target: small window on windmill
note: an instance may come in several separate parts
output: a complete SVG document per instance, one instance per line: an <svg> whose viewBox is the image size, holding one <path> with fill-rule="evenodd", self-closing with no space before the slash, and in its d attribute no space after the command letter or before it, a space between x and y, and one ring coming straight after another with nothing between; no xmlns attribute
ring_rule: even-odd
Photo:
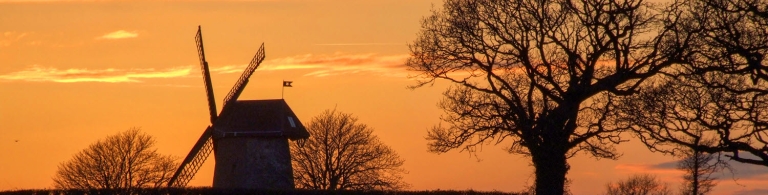
<svg viewBox="0 0 768 195"><path fill-rule="evenodd" d="M291 127L296 128L296 125L292 117L290 116L287 117L287 118L291 126Z"/></svg>

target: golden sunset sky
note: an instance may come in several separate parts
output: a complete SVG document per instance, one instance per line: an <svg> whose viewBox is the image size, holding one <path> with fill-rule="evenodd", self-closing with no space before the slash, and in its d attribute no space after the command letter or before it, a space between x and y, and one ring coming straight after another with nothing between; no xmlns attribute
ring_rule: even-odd
<svg viewBox="0 0 768 195"><path fill-rule="evenodd" d="M408 44L415 39L420 28L420 20L442 6L442 0L251 0L213 1L199 0L129 1L29 0L0 0L0 190L52 188L52 179L58 165L101 138L136 126L156 137L158 152L183 158L209 123L206 99L194 39L198 24L202 26L206 55L209 62L218 106L261 44L265 43L266 59L252 77L240 100L281 98L281 81L292 80L294 88L285 88L285 100L304 123L327 108L354 114L364 123L374 128L377 136L401 155L409 172L403 179L413 187L409 190L446 190L519 191L534 181L533 168L528 157L506 153L504 149L509 143L485 146L475 156L457 151L441 154L427 153L425 136L428 128L440 123L441 110L436 106L447 86L445 82L413 90L406 87L415 84L402 64L409 55ZM573 194L601 194L607 182L620 180L635 173L655 174L676 189L682 181L682 172L675 169L674 157L651 153L637 140L618 146L623 155L619 160L597 160L582 154L569 160L571 168L568 174ZM737 175L723 174L714 194L768 194L768 168L735 164ZM210 158L189 185L211 186L214 160Z"/></svg>

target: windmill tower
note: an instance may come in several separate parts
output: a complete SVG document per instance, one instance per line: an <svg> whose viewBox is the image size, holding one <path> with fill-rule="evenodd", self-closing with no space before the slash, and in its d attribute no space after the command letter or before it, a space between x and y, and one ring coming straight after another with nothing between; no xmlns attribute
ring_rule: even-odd
<svg viewBox="0 0 768 195"><path fill-rule="evenodd" d="M260 189L293 189L294 187L288 139L295 140L308 138L309 134L285 101L281 99L267 100L237 100L248 82L251 75L265 58L263 43L256 54L234 86L224 99L221 113L217 114L216 106L208 64L205 58L201 30L199 25L196 37L196 41L207 97L211 124L205 130L168 183L168 187L184 187L195 175L212 151L216 159L213 186L215 188Z"/></svg>

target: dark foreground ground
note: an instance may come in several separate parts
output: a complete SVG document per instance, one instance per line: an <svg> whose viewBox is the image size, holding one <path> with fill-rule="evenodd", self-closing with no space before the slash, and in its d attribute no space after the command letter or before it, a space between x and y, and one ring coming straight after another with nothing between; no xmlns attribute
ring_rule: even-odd
<svg viewBox="0 0 768 195"><path fill-rule="evenodd" d="M182 189L145 189L123 190L53 190L49 189L41 190L26 190L0 191L0 194L7 194L11 195L20 194L26 195L30 194L41 195L67 195L71 194L76 195L100 195L123 194L158 194L167 195L165 194L194 195L221 194L254 194L277 195L355 195L359 194L366 195L521 195L523 194L500 192L484 192L468 190L469 191L444 191L440 190L430 191L336 191L314 190L291 190L287 191L271 190L218 189L208 188L186 188Z"/></svg>

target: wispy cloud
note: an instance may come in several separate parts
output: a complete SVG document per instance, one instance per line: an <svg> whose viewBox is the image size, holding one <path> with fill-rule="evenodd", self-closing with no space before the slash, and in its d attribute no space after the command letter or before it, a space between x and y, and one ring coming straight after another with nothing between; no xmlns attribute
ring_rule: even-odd
<svg viewBox="0 0 768 195"><path fill-rule="evenodd" d="M34 3L55 2L100 2L119 1L125 1L123 0L0 0L0 3ZM226 0L229 1L278 1L276 0ZM222 1L220 0L178 0L181 1Z"/></svg>
<svg viewBox="0 0 768 195"><path fill-rule="evenodd" d="M321 44L316 44L314 45L321 46L390 46L405 45L405 43L319 43Z"/></svg>
<svg viewBox="0 0 768 195"><path fill-rule="evenodd" d="M273 71L288 70L303 70L310 71L303 76L323 77L328 76L352 74L371 74L381 76L386 76L403 77L407 76L404 64L408 54L400 55L353 54L349 54L337 53L329 55L315 55L311 54L274 59L265 61L259 68L259 70ZM233 65L211 68L212 73L239 73L247 66L243 64L241 65Z"/></svg>
<svg viewBox="0 0 768 195"><path fill-rule="evenodd" d="M274 69L307 68L313 68L318 70L305 74L305 76L316 76L321 77L326 76L347 74L360 73L370 73L383 76L405 76L404 67L405 61L409 55L401 55L381 56L373 54L366 54L350 55L338 53L331 55L307 55L283 58L272 60L269 65L273 65Z"/></svg>
<svg viewBox="0 0 768 195"><path fill-rule="evenodd" d="M672 169L666 168L659 168L653 165L645 164L619 164L614 167L617 171L628 173L643 173L666 174L682 174L683 172L684 171L680 170L673 168Z"/></svg>
<svg viewBox="0 0 768 195"><path fill-rule="evenodd" d="M763 166L734 162L729 162L732 172L729 170L723 170L716 174L716 177L723 179L728 179L732 176L742 179L756 179L768 177L768 170ZM615 167L616 170L626 172L648 172L660 174L672 174L676 173L680 174L684 172L678 168L679 160L675 160L656 164L620 164ZM713 161L710 163L714 163L714 159Z"/></svg>
<svg viewBox="0 0 768 195"><path fill-rule="evenodd" d="M55 68L35 65L27 69L6 74L0 75L0 80L11 81L51 82L69 83L80 82L103 82L112 83L135 82L142 82L142 79L159 78L169 78L184 77L190 75L192 67L180 67L160 70L152 69L115 69L111 68L107 69L70 69L62 70Z"/></svg>
<svg viewBox="0 0 768 195"><path fill-rule="evenodd" d="M276 66L272 65L268 62L264 62L259 68L258 70L265 70L270 71L281 70L285 70L308 69L315 69L322 68L322 66L314 65L280 65ZM210 71L215 74L241 73L245 68L248 64L241 64L239 65L229 65L218 67L211 67Z"/></svg>
<svg viewBox="0 0 768 195"><path fill-rule="evenodd" d="M363 74L380 76L407 77L404 65L405 60L409 55L397 55L383 56L372 54L366 54L352 55L339 53L331 55L305 55L281 58L266 61L259 67L259 71L274 71L301 70L305 72L304 76L320 77L351 74ZM146 79L169 78L174 78L191 76L191 71L198 71L197 67L187 66L163 69L119 69L115 68L97 69L61 69L34 65L22 70L4 74L0 74L0 81L54 82L64 83L85 82L105 82L109 83L142 82ZM244 70L246 65L212 66L210 70L214 74L226 74L235 73L239 74Z"/></svg>
<svg viewBox="0 0 768 195"><path fill-rule="evenodd" d="M768 189L751 189L749 190L740 190L734 193L734 195L763 195L768 194Z"/></svg>
<svg viewBox="0 0 768 195"><path fill-rule="evenodd" d="M7 32L0 33L0 46L9 46L14 43L19 41L23 38L28 35L28 33L11 31L5 31Z"/></svg>
<svg viewBox="0 0 768 195"><path fill-rule="evenodd" d="M135 31L131 31L119 30L114 32L108 33L106 34L96 38L97 39L119 39L134 38L138 37L139 34Z"/></svg>

